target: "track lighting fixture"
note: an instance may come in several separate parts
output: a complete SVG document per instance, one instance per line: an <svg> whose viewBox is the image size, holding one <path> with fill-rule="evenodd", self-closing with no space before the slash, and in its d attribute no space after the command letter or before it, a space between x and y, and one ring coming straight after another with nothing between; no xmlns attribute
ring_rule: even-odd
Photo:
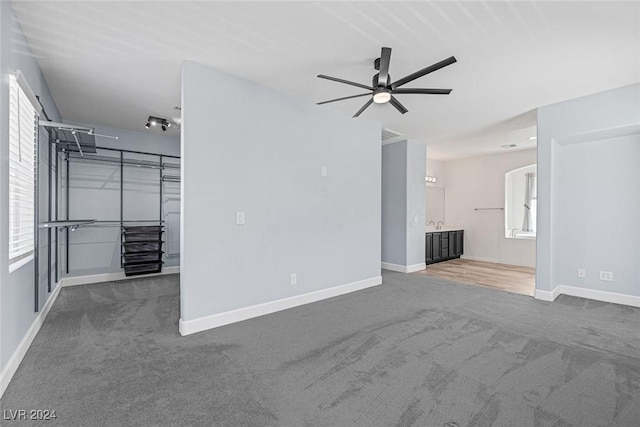
<svg viewBox="0 0 640 427"><path fill-rule="evenodd" d="M155 117L153 116L149 116L145 125L145 128L149 129L151 126L155 126L160 125L161 128L163 132L167 130L171 125L171 124L167 119Z"/></svg>

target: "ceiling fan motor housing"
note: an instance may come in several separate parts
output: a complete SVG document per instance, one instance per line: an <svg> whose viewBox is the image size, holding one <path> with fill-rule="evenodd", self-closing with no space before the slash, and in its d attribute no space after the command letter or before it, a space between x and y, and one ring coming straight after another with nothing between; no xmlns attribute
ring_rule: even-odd
<svg viewBox="0 0 640 427"><path fill-rule="evenodd" d="M389 74L387 76L387 81L385 82L379 82L379 73L373 76L372 81L372 87L387 87L389 86L391 82L391 78Z"/></svg>

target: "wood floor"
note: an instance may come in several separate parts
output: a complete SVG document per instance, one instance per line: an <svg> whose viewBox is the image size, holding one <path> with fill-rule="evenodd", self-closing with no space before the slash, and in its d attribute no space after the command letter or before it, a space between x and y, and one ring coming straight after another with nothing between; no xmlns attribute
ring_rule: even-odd
<svg viewBox="0 0 640 427"><path fill-rule="evenodd" d="M535 287L535 269L533 268L485 262L460 259L455 259L448 261L428 265L426 269L418 272L429 276L447 279L459 282L492 288L525 295L533 296Z"/></svg>

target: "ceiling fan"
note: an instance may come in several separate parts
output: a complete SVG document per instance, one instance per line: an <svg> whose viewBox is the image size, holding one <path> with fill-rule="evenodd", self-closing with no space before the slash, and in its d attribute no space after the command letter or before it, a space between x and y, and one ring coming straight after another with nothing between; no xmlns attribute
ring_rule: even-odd
<svg viewBox="0 0 640 427"><path fill-rule="evenodd" d="M352 117L357 117L367 108L373 103L382 104L388 102L398 110L402 115L409 111L393 96L397 94L426 94L447 95L453 90L447 89L399 88L402 86L425 75L457 62L456 58L452 56L439 62L408 75L392 83L389 73L389 67L392 48L383 47L381 51L381 56L374 61L374 68L380 71L373 78L371 87L355 82L320 74L317 77L362 88L370 92L330 100L317 103L319 105L353 98L367 96L372 96Z"/></svg>

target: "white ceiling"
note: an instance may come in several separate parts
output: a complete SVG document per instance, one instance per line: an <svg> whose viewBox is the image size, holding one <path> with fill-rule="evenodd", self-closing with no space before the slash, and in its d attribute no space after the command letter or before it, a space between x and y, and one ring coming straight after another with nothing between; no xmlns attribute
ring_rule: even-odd
<svg viewBox="0 0 640 427"><path fill-rule="evenodd" d="M528 138L535 134L536 107L640 81L640 2L487 2L483 1L409 2L334 2L90 1L13 1L15 12L49 85L64 119L138 130L142 130L148 115L179 119L180 65L183 60L196 61L274 88L312 103L363 92L357 88L316 78L316 74L326 74L370 85L374 61L383 46L392 47L390 74L394 80L455 54L459 62L417 80L404 87L453 88L452 95L397 95L410 112L402 116L391 105L372 105L358 120L370 120L428 144L429 157L442 160L504 151L498 146L513 142L520 150L536 146ZM361 107L366 97L322 105L350 117Z"/></svg>

